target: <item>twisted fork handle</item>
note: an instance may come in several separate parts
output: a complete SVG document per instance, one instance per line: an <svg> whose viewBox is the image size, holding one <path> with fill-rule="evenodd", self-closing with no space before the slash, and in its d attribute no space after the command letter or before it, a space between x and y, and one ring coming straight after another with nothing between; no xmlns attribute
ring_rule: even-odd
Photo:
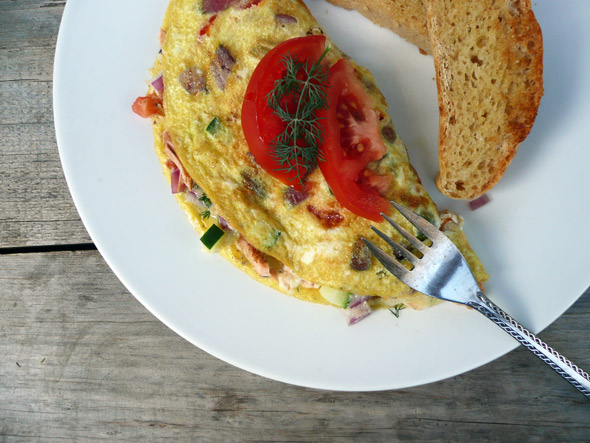
<svg viewBox="0 0 590 443"><path fill-rule="evenodd" d="M521 325L500 308L487 298L482 292L477 293L477 301L471 301L466 304L475 309L487 317L499 326L534 354L570 383L584 395L590 399L590 375L577 366L545 343L536 336Z"/></svg>

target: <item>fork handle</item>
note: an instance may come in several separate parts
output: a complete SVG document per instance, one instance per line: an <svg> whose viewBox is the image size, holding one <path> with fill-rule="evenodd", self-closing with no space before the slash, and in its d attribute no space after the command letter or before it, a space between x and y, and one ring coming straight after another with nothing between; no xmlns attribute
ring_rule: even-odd
<svg viewBox="0 0 590 443"><path fill-rule="evenodd" d="M537 336L526 329L486 297L482 292L477 293L477 301L468 302L467 305L475 309L487 317L499 326L554 370L583 394L590 399L590 375L542 341Z"/></svg>

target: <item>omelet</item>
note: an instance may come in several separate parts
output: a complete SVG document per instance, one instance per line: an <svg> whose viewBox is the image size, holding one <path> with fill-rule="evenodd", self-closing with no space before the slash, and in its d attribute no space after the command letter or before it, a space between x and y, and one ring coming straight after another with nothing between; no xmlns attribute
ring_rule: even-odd
<svg viewBox="0 0 590 443"><path fill-rule="evenodd" d="M396 306L402 303L414 309L423 309L435 304L436 300L412 290L386 271L370 254L360 237L385 246L371 229L371 224L401 242L405 242L387 223L371 221L350 211L335 198L320 169L315 167L306 175L307 191L303 193L275 178L257 163L245 138L240 113L250 78L260 61L272 48L292 38L325 34L303 2L294 0L171 0L161 30L161 50L151 71L155 79L149 87L149 95L157 98L156 109L152 114L156 152L175 195L196 230L202 235L212 229L223 234L213 249L256 280L281 292L311 302L347 306L353 296L371 308ZM388 178L383 197L400 203L425 217L449 236L464 254L479 283L489 278L461 230L462 220L455 215L437 210L409 161L406 148L397 134L387 111L387 104L369 71L353 62L327 37L329 48L324 61L330 65L341 59L349 60L357 77L371 98L386 150L382 157L368 166L373 174ZM392 211L392 217L409 231L419 234L402 216ZM335 291L349 297L342 303L324 295Z"/></svg>

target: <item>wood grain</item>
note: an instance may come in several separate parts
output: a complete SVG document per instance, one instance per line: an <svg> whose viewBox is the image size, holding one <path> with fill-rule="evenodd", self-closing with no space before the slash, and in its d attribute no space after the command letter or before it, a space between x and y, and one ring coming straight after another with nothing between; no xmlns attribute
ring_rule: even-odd
<svg viewBox="0 0 590 443"><path fill-rule="evenodd" d="M120 283L95 250L67 251L71 245L91 243L74 207L62 173L54 135L51 98L53 59L57 32L65 2L54 0L0 0L0 125L0 343L0 441L119 440L236 441L590 441L590 403L522 348L474 371L438 383L396 391L365 393L341 393L300 388L276 382L239 370L203 352L169 330L136 301ZM588 291L567 313L540 335L545 340L585 369L589 369L590 295Z"/></svg>
<svg viewBox="0 0 590 443"><path fill-rule="evenodd" d="M523 348L472 372L442 382L409 389L368 393L342 393L300 388L268 380L233 367L206 354L180 338L147 312L121 285L96 251L0 255L0 310L4 313L0 331L0 347L3 356L0 362L0 435L18 438L127 439L169 438L182 440L197 436L205 441L294 441L351 440L368 441L392 439L430 441L466 439L497 439L506 435L510 441L551 440L583 441L590 436L590 403ZM584 367L590 367L587 341L571 341L571 331L590 330L590 298L587 294L567 313L540 336Z"/></svg>
<svg viewBox="0 0 590 443"><path fill-rule="evenodd" d="M80 220L69 193L61 167L54 134L52 108L52 74L56 37L64 2L20 1L0 1L0 103L0 190L0 248L43 245L89 243L90 239Z"/></svg>

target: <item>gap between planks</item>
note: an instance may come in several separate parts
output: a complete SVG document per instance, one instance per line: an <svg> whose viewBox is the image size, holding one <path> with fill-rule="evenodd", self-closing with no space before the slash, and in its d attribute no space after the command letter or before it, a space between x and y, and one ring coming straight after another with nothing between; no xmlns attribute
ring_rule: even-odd
<svg viewBox="0 0 590 443"><path fill-rule="evenodd" d="M79 243L77 244L51 245L23 246L19 247L10 247L0 248L0 255L31 253L63 252L65 251L69 252L93 250L97 250L97 249L94 243Z"/></svg>

